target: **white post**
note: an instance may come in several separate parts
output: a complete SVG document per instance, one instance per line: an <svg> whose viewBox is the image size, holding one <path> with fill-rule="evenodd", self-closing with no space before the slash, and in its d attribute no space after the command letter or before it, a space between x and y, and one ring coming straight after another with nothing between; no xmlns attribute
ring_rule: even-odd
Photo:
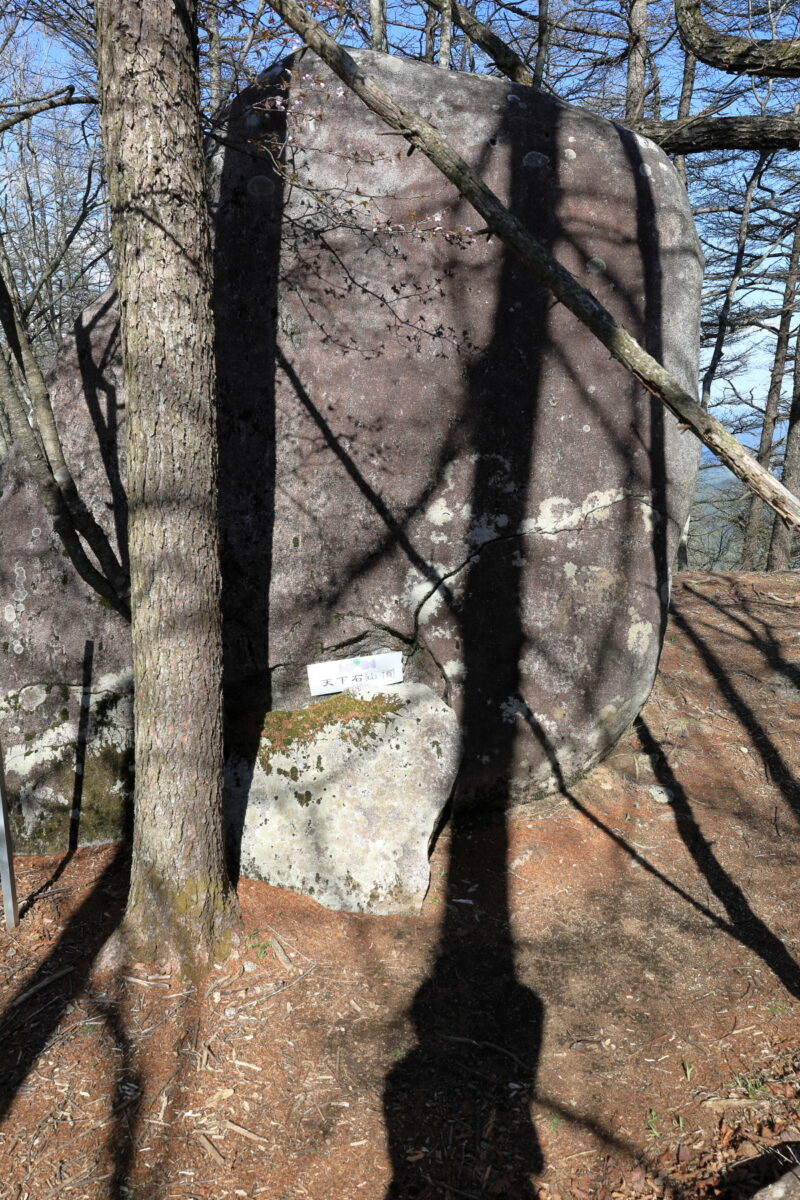
<svg viewBox="0 0 800 1200"><path fill-rule="evenodd" d="M13 863L13 853L3 765L2 747L0 744L0 875L2 879L2 887L6 927L9 932L13 930L19 925L19 919Z"/></svg>

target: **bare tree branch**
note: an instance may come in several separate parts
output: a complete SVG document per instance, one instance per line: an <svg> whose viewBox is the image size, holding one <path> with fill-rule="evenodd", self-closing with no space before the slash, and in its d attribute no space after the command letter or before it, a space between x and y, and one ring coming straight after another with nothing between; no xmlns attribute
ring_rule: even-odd
<svg viewBox="0 0 800 1200"><path fill-rule="evenodd" d="M686 49L705 63L727 72L737 74L751 74L774 77L800 77L800 40L759 40L721 33L711 27L700 14L700 0L675 0L675 12L681 39Z"/></svg>
<svg viewBox="0 0 800 1200"><path fill-rule="evenodd" d="M797 149L800 145L800 112L785 115L721 117L700 114L686 119L671 120L641 119L617 122L658 143L667 153L681 155L724 149L758 150ZM490 57L500 71L513 81L524 86L536 86L534 75L515 51L457 0L427 0L428 4L440 12L450 9L453 21Z"/></svg>
<svg viewBox="0 0 800 1200"><path fill-rule="evenodd" d="M43 112L70 105L97 105L97 97L89 95L74 95L74 88L70 86L59 93L35 103L0 121L0 134L24 121L29 120Z"/></svg>
<svg viewBox="0 0 800 1200"><path fill-rule="evenodd" d="M724 149L771 151L782 149L797 150L800 146L800 113L768 116L696 117L684 121L646 119L624 123L636 132L653 140L667 153L682 155Z"/></svg>
<svg viewBox="0 0 800 1200"><path fill-rule="evenodd" d="M22 448L64 543L80 574L123 615L129 618L128 600L130 582L104 531L87 508L79 492L65 459L53 412L48 389L7 281L11 274L0 238L0 326L27 387L38 436L33 440L44 455L41 463L23 426L27 424L27 417L22 419L17 409L22 409L10 371L4 357L3 402L16 439L23 435ZM65 539L68 532L65 522L70 526L73 535L81 534L94 554L104 574L89 578L76 559L74 551ZM59 504L55 503L51 494L53 487L58 492Z"/></svg>
<svg viewBox="0 0 800 1200"><path fill-rule="evenodd" d="M430 5L442 14L449 12L453 21L492 59L500 71L515 82L527 86L533 86L533 75L518 55L498 36L487 26L480 21L466 8L456 0L426 0Z"/></svg>

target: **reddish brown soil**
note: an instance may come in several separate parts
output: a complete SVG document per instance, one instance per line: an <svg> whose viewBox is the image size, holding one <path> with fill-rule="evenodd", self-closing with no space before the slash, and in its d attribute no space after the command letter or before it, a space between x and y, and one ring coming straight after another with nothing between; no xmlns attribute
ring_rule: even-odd
<svg viewBox="0 0 800 1200"><path fill-rule="evenodd" d="M641 719L608 761L567 793L502 820L447 828L434 849L431 892L418 918L377 918L328 912L306 898L248 881L239 884L245 931L237 951L197 989L138 963L113 978L91 971L97 950L118 919L125 892L125 862L114 848L81 851L65 865L54 859L18 859L20 897L34 896L15 935L0 935L0 1114L0 1195L14 1200L227 1197L428 1200L462 1196L585 1200L669 1195L743 1200L800 1157L800 958L798 934L800 775L800 578L686 575L679 580L657 687Z"/></svg>

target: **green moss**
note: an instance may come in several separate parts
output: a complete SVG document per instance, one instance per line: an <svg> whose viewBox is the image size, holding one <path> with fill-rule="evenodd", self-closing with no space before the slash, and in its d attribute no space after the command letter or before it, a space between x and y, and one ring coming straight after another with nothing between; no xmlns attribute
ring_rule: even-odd
<svg viewBox="0 0 800 1200"><path fill-rule="evenodd" d="M304 709L286 711L276 710L266 715L261 735L261 742L258 754L259 760L267 773L272 772L271 755L286 752L294 744L307 745L326 727L338 728L343 740L357 746L362 745L366 738L377 738L379 731L377 726L387 727L393 717L400 709L402 701L381 694L368 700L345 692L325 699ZM298 779L298 769L293 765L288 773L293 780ZM317 770L322 771L322 758L317 755Z"/></svg>
<svg viewBox="0 0 800 1200"><path fill-rule="evenodd" d="M276 710L266 715L261 738L268 741L272 750L280 752L287 749L294 743L309 743L326 726L348 726L341 731L349 741L374 733L375 724L382 723L385 727L401 707L401 701L382 695L367 700L345 692L325 699L306 708L288 711Z"/></svg>

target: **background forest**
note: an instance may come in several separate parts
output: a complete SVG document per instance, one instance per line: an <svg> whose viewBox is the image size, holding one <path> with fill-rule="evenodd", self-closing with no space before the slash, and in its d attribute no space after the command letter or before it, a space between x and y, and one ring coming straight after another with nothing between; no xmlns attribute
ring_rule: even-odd
<svg viewBox="0 0 800 1200"><path fill-rule="evenodd" d="M536 85L568 101L622 122L657 140L672 157L689 193L706 261L699 391L703 401L793 492L800 486L800 378L796 305L800 233L800 180L795 153L800 140L800 107L795 80L726 73L699 62L680 44L671 0L504 1L472 0L465 12L501 38ZM98 126L93 9L82 0L19 0L0 19L0 267L44 370L78 313L105 288L111 277L109 219ZM766 507L705 452L696 498L680 564L705 570L782 570L800 564L800 545ZM311 9L342 44L377 48L455 70L498 74L495 64L442 5L373 0L366 3L326 2ZM205 129L212 140L231 96L300 42L264 0L248 3L212 3L201 6L201 56ZM715 28L748 36L797 37L800 15L791 3L738 1L704 9ZM10 442L7 418L0 407L0 453Z"/></svg>

